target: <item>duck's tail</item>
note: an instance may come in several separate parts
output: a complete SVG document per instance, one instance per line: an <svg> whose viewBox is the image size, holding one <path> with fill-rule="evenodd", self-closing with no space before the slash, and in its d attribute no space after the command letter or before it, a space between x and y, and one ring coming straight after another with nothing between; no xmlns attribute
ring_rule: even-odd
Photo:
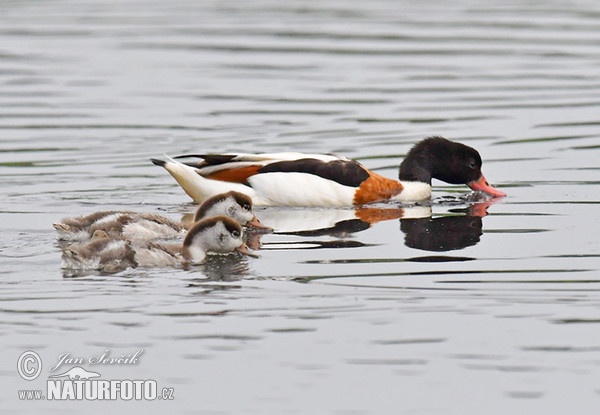
<svg viewBox="0 0 600 415"><path fill-rule="evenodd" d="M254 200L255 192L251 187L242 184L210 179L204 177L194 168L166 156L167 160L151 158L150 161L154 164L165 168L191 198L198 204L202 203L207 199L218 194L230 191L237 191L247 195Z"/></svg>

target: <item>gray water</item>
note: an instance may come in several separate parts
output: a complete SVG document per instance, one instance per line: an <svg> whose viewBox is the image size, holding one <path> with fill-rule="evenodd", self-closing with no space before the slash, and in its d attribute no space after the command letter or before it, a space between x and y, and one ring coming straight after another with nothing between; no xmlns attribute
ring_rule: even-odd
<svg viewBox="0 0 600 415"><path fill-rule="evenodd" d="M600 406L600 236L600 6L596 1L544 2L274 1L232 2L90 1L0 1L0 127L1 387L0 405L5 413L92 413L121 412L229 414L415 414L598 413ZM481 205L462 187L435 182L430 218L415 220L406 216L348 229L328 229L352 210L257 209L258 216L281 231L260 237L259 258L222 257L190 269L132 269L113 275L66 276L60 268L60 248L51 224L63 218L112 208L161 213L177 220L195 206L164 170L149 163L149 158L188 152L257 151L335 152L354 158L385 176L396 177L398 164L414 142L428 135L442 135L473 146L483 155L485 177L509 196ZM49 370L64 352L87 361L83 368L100 373L102 379L151 379L173 391L173 400L135 401L22 401L18 390L45 390L48 376L75 366L67 363L53 373ZM27 382L16 371L20 354L35 350L43 361L41 377ZM136 364L88 365L88 359L107 352L115 358L143 351Z"/></svg>

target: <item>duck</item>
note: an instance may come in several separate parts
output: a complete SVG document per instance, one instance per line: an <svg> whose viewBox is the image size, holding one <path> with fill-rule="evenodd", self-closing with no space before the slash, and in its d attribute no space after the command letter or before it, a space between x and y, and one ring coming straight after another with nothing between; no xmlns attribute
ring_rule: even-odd
<svg viewBox="0 0 600 415"><path fill-rule="evenodd" d="M94 270L108 272L117 272L128 268L145 267L164 267L202 263L209 254L226 254L234 252L256 257L243 241L243 229L239 223L230 217L222 216L217 216L200 220L189 229L182 243L173 243L169 244L150 241L133 241L110 237L102 230L96 230L89 241L72 243L62 251L62 268L72 270Z"/></svg>
<svg viewBox="0 0 600 415"><path fill-rule="evenodd" d="M86 241L91 239L95 232L101 231L108 237L129 240L146 240L183 238L192 224L206 218L216 216L227 216L233 218L242 225L258 229L270 230L270 228L263 225L253 212L251 199L242 193L230 191L212 196L200 204L192 220L181 223L160 215L152 213L141 213L127 210L121 211L102 211L79 217L65 218L62 222L52 224L58 233L58 239L62 241Z"/></svg>
<svg viewBox="0 0 600 415"><path fill-rule="evenodd" d="M187 154L165 159L150 158L151 162L166 169L190 197L199 203L215 194L225 191L237 191L250 197L254 205L271 206L336 207L360 206L377 202L394 201L413 203L429 199L432 193L431 182L433 178L452 184L465 184L473 190L482 192L495 198L507 196L506 194L490 185L482 173L482 159L478 151L467 145L438 136L423 139L412 147L399 167L399 180L387 178L368 169L357 161L341 156L330 154L287 153L237 154ZM179 159L195 159L181 163Z"/></svg>

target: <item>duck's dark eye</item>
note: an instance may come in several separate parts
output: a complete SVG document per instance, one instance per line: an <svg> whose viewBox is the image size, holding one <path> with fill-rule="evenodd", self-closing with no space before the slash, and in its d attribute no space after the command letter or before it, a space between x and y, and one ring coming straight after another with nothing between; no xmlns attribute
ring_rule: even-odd
<svg viewBox="0 0 600 415"><path fill-rule="evenodd" d="M234 231L231 231L231 235L236 238L239 238L240 236L240 231L236 230L232 230Z"/></svg>
<svg viewBox="0 0 600 415"><path fill-rule="evenodd" d="M243 207L243 209L247 211L251 210L251 206L248 204L244 204Z"/></svg>
<svg viewBox="0 0 600 415"><path fill-rule="evenodd" d="M470 160L468 163L469 168L473 170L477 169L477 164L475 160Z"/></svg>

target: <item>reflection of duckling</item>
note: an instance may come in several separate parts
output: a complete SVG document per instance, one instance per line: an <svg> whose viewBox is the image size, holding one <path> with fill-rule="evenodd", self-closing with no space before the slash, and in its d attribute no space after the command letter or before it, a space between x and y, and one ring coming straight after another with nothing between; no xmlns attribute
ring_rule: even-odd
<svg viewBox="0 0 600 415"><path fill-rule="evenodd" d="M182 244L165 244L109 238L103 230L94 231L94 237L89 242L74 243L63 251L62 262L62 268L73 270L99 270L109 272L115 272L130 267L157 267L174 266L182 264L194 264L202 262L208 253L214 253L223 254L235 251L248 255L253 255L243 241L242 237L243 233L242 227L235 220L222 216L202 220L191 227Z"/></svg>
<svg viewBox="0 0 600 415"><path fill-rule="evenodd" d="M84 216L64 219L61 223L52 224L58 232L58 240L73 241L85 241L90 239L95 231L101 230L109 237L130 240L172 239L185 236L186 229L201 219L213 216L227 216L231 217L243 225L266 229L260 222L253 213L251 199L245 195L235 192L229 192L209 198L199 207L191 223L182 224L160 215L151 213L140 213L129 211L103 211Z"/></svg>

